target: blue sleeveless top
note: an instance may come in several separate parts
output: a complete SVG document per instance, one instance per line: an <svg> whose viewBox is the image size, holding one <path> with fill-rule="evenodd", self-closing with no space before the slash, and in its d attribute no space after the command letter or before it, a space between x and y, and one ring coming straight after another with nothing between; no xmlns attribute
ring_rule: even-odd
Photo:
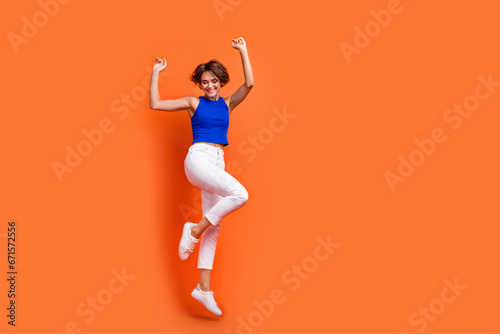
<svg viewBox="0 0 500 334"><path fill-rule="evenodd" d="M193 143L198 142L205 142L223 144L224 146L228 145L227 135L229 123L229 109L223 98L221 97L216 101L209 100L200 95L200 100L194 114L191 118L191 122L193 135Z"/></svg>

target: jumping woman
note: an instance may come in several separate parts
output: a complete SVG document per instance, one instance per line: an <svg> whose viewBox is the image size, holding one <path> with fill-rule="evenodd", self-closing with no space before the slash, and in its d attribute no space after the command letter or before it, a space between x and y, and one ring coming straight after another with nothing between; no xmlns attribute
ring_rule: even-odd
<svg viewBox="0 0 500 334"><path fill-rule="evenodd" d="M232 41L232 47L240 52L243 66L245 81L233 94L224 98L220 96L220 89L229 82L229 76L224 65L214 59L197 66L190 78L203 92L203 96L186 96L181 98L160 100L158 81L159 74L167 65L165 58L161 59L157 57L153 67L150 88L150 108L165 111L176 111L187 110L191 120L193 140L184 161L185 174L189 182L201 190L203 218L197 223L185 222L178 249L180 260L186 260L200 239L200 247L197 267L200 271L199 283L190 294L216 316L221 316L222 312L215 301L210 285L210 280L214 259L216 246L222 219L230 213L243 206L248 201L248 193L241 183L225 171L224 153L223 148L228 145L227 135L229 123L229 117L234 108L242 102L251 90L254 84L254 79L245 41L241 37Z"/></svg>

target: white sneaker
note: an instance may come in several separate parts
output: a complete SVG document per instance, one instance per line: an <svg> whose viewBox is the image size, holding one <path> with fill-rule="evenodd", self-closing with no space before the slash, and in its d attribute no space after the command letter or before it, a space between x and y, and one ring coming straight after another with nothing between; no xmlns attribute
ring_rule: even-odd
<svg viewBox="0 0 500 334"><path fill-rule="evenodd" d="M178 250L179 256L181 260L186 260L189 256L190 253L193 252L194 248L196 244L199 240L191 236L191 231L192 227L197 224L195 224L190 222L186 222L183 228L182 236L180 241Z"/></svg>
<svg viewBox="0 0 500 334"><path fill-rule="evenodd" d="M196 288L192 291L191 296L194 298L207 308L209 311L218 316L219 316L223 315L221 311L217 305L213 296L213 291L208 292L202 291L199 287L199 283Z"/></svg>

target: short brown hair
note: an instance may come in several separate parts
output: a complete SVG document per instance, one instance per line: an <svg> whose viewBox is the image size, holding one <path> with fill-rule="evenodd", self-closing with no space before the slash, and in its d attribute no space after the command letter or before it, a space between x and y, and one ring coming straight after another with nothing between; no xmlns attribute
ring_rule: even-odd
<svg viewBox="0 0 500 334"><path fill-rule="evenodd" d="M204 72L208 71L216 77L220 82L222 87L229 82L229 75L225 66L216 59L213 59L208 62L200 64L193 72L190 78L195 84L200 85L201 83L201 77Z"/></svg>

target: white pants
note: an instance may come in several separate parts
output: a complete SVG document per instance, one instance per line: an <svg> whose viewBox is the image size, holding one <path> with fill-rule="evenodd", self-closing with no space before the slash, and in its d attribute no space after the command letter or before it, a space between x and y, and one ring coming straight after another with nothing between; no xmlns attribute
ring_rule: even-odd
<svg viewBox="0 0 500 334"><path fill-rule="evenodd" d="M223 217L244 205L248 199L248 193L244 187L235 178L225 171L224 152L222 148L203 143L195 143L190 146L184 162L185 171L188 181L201 190L203 216L206 217L211 224L205 231L201 237L198 261L198 269L212 269L214 260L217 241Z"/></svg>

